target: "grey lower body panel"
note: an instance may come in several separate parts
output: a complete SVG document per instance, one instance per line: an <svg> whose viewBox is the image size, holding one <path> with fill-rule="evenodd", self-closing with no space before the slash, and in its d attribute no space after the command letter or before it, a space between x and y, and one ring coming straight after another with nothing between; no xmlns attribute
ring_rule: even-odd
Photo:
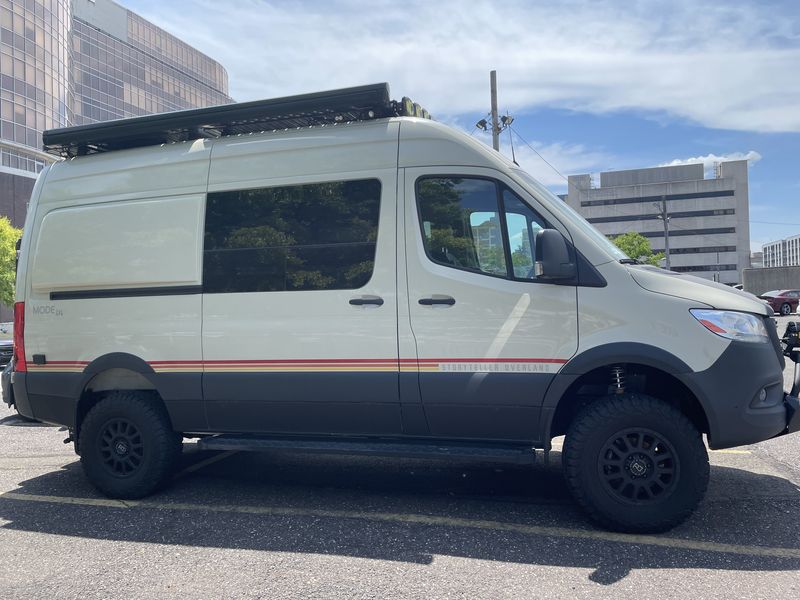
<svg viewBox="0 0 800 600"><path fill-rule="evenodd" d="M24 416L53 424L74 428L77 414L77 406L86 382L87 377L82 373L49 373L15 372L13 376L14 397L18 411ZM178 431L202 431L208 428L201 396L201 373L169 373L151 375L156 387L164 401L174 427Z"/></svg>
<svg viewBox="0 0 800 600"><path fill-rule="evenodd" d="M769 344L741 342L732 342L715 363L706 371L679 375L679 379L698 397L706 412L710 427L709 444L715 450L754 443L775 437L786 430L789 418L783 386L783 374L774 348ZM763 402L757 401L762 390L766 396Z"/></svg>
<svg viewBox="0 0 800 600"><path fill-rule="evenodd" d="M196 433L238 433L360 435L527 443L535 439L538 430L542 398L555 375L540 373L309 372L199 373L160 373L147 375L163 398L175 430ZM28 373L14 373L14 387L19 411L26 416L71 428L75 427L78 401L88 377L81 373Z"/></svg>
<svg viewBox="0 0 800 600"><path fill-rule="evenodd" d="M424 409L432 436L441 438L527 441L534 440L539 430L539 422L542 403L546 390L556 375L547 373L501 373L485 372L431 373L421 372L419 377Z"/></svg>
<svg viewBox="0 0 800 600"><path fill-rule="evenodd" d="M244 373L239 372L221 373L205 372L203 380L203 392L210 430L217 432L360 434L375 435L397 435L402 433L398 372L340 372L266 372Z"/></svg>

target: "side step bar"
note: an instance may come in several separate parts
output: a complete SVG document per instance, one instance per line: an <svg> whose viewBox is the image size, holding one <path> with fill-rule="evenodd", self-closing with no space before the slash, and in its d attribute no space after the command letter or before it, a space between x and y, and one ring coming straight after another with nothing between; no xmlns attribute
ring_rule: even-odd
<svg viewBox="0 0 800 600"><path fill-rule="evenodd" d="M300 453L325 454L365 455L388 457L456 459L481 460L519 464L535 464L535 454L534 448L517 446L499 446L460 444L436 444L424 441L333 440L279 438L222 434L199 439L197 443L200 450L241 451L286 451Z"/></svg>

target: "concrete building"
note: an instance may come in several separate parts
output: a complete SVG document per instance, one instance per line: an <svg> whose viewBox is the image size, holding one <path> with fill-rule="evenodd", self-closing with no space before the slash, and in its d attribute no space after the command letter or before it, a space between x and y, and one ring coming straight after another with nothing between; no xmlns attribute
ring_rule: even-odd
<svg viewBox="0 0 800 600"><path fill-rule="evenodd" d="M762 246L764 267L800 266L800 235L796 235L785 239L767 243Z"/></svg>
<svg viewBox="0 0 800 600"><path fill-rule="evenodd" d="M0 215L8 216L16 227L23 226L26 205L37 174L54 157L41 151L43 130L146 114L229 103L227 74L221 65L180 40L111 0L0 0Z"/></svg>
<svg viewBox="0 0 800 600"><path fill-rule="evenodd" d="M750 267L749 205L747 160L719 163L712 178L705 178L703 164L650 168L600 173L600 187L593 186L590 174L570 176L566 201L604 234L610 236L636 231L648 238L655 253L665 250L663 221L659 218L662 200L666 202L669 219L669 238L671 269L730 284L739 283L741 270Z"/></svg>

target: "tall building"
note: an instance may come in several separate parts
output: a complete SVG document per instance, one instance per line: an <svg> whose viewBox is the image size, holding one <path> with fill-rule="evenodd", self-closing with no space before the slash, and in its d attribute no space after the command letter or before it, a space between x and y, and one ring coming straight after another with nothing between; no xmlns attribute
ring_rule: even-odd
<svg viewBox="0 0 800 600"><path fill-rule="evenodd" d="M153 113L208 106L230 102L227 74L220 64L168 33L111 0L0 0L0 215L8 216L17 228L24 224L25 208L37 174L54 157L41 151L43 130Z"/></svg>
<svg viewBox="0 0 800 600"><path fill-rule="evenodd" d="M800 235L796 235L788 238L767 243L762 246L763 256L763 267L800 266Z"/></svg>
<svg viewBox="0 0 800 600"><path fill-rule="evenodd" d="M664 225L660 216L662 203L666 202L668 218L671 269L724 283L739 283L741 270L750 266L749 206L747 160L718 163L713 178L705 178L703 164L650 168L600 173L600 187L593 187L591 175L570 176L566 201L604 234L611 237L635 230L648 238L655 252L664 252Z"/></svg>

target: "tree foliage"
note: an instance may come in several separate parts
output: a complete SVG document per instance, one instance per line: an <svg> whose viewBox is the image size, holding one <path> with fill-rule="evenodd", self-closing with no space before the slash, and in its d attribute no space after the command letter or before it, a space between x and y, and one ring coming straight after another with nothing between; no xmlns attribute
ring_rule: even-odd
<svg viewBox="0 0 800 600"><path fill-rule="evenodd" d="M7 217L0 217L0 302L9 306L13 305L15 298L15 285L16 271L15 267L16 257L16 244L22 233L21 229L13 227L10 221Z"/></svg>
<svg viewBox="0 0 800 600"><path fill-rule="evenodd" d="M660 265L660 261L665 258L664 253L654 254L652 248L648 239L637 232L630 231L630 232L610 238L613 243L630 257L635 259L643 263L658 266Z"/></svg>

